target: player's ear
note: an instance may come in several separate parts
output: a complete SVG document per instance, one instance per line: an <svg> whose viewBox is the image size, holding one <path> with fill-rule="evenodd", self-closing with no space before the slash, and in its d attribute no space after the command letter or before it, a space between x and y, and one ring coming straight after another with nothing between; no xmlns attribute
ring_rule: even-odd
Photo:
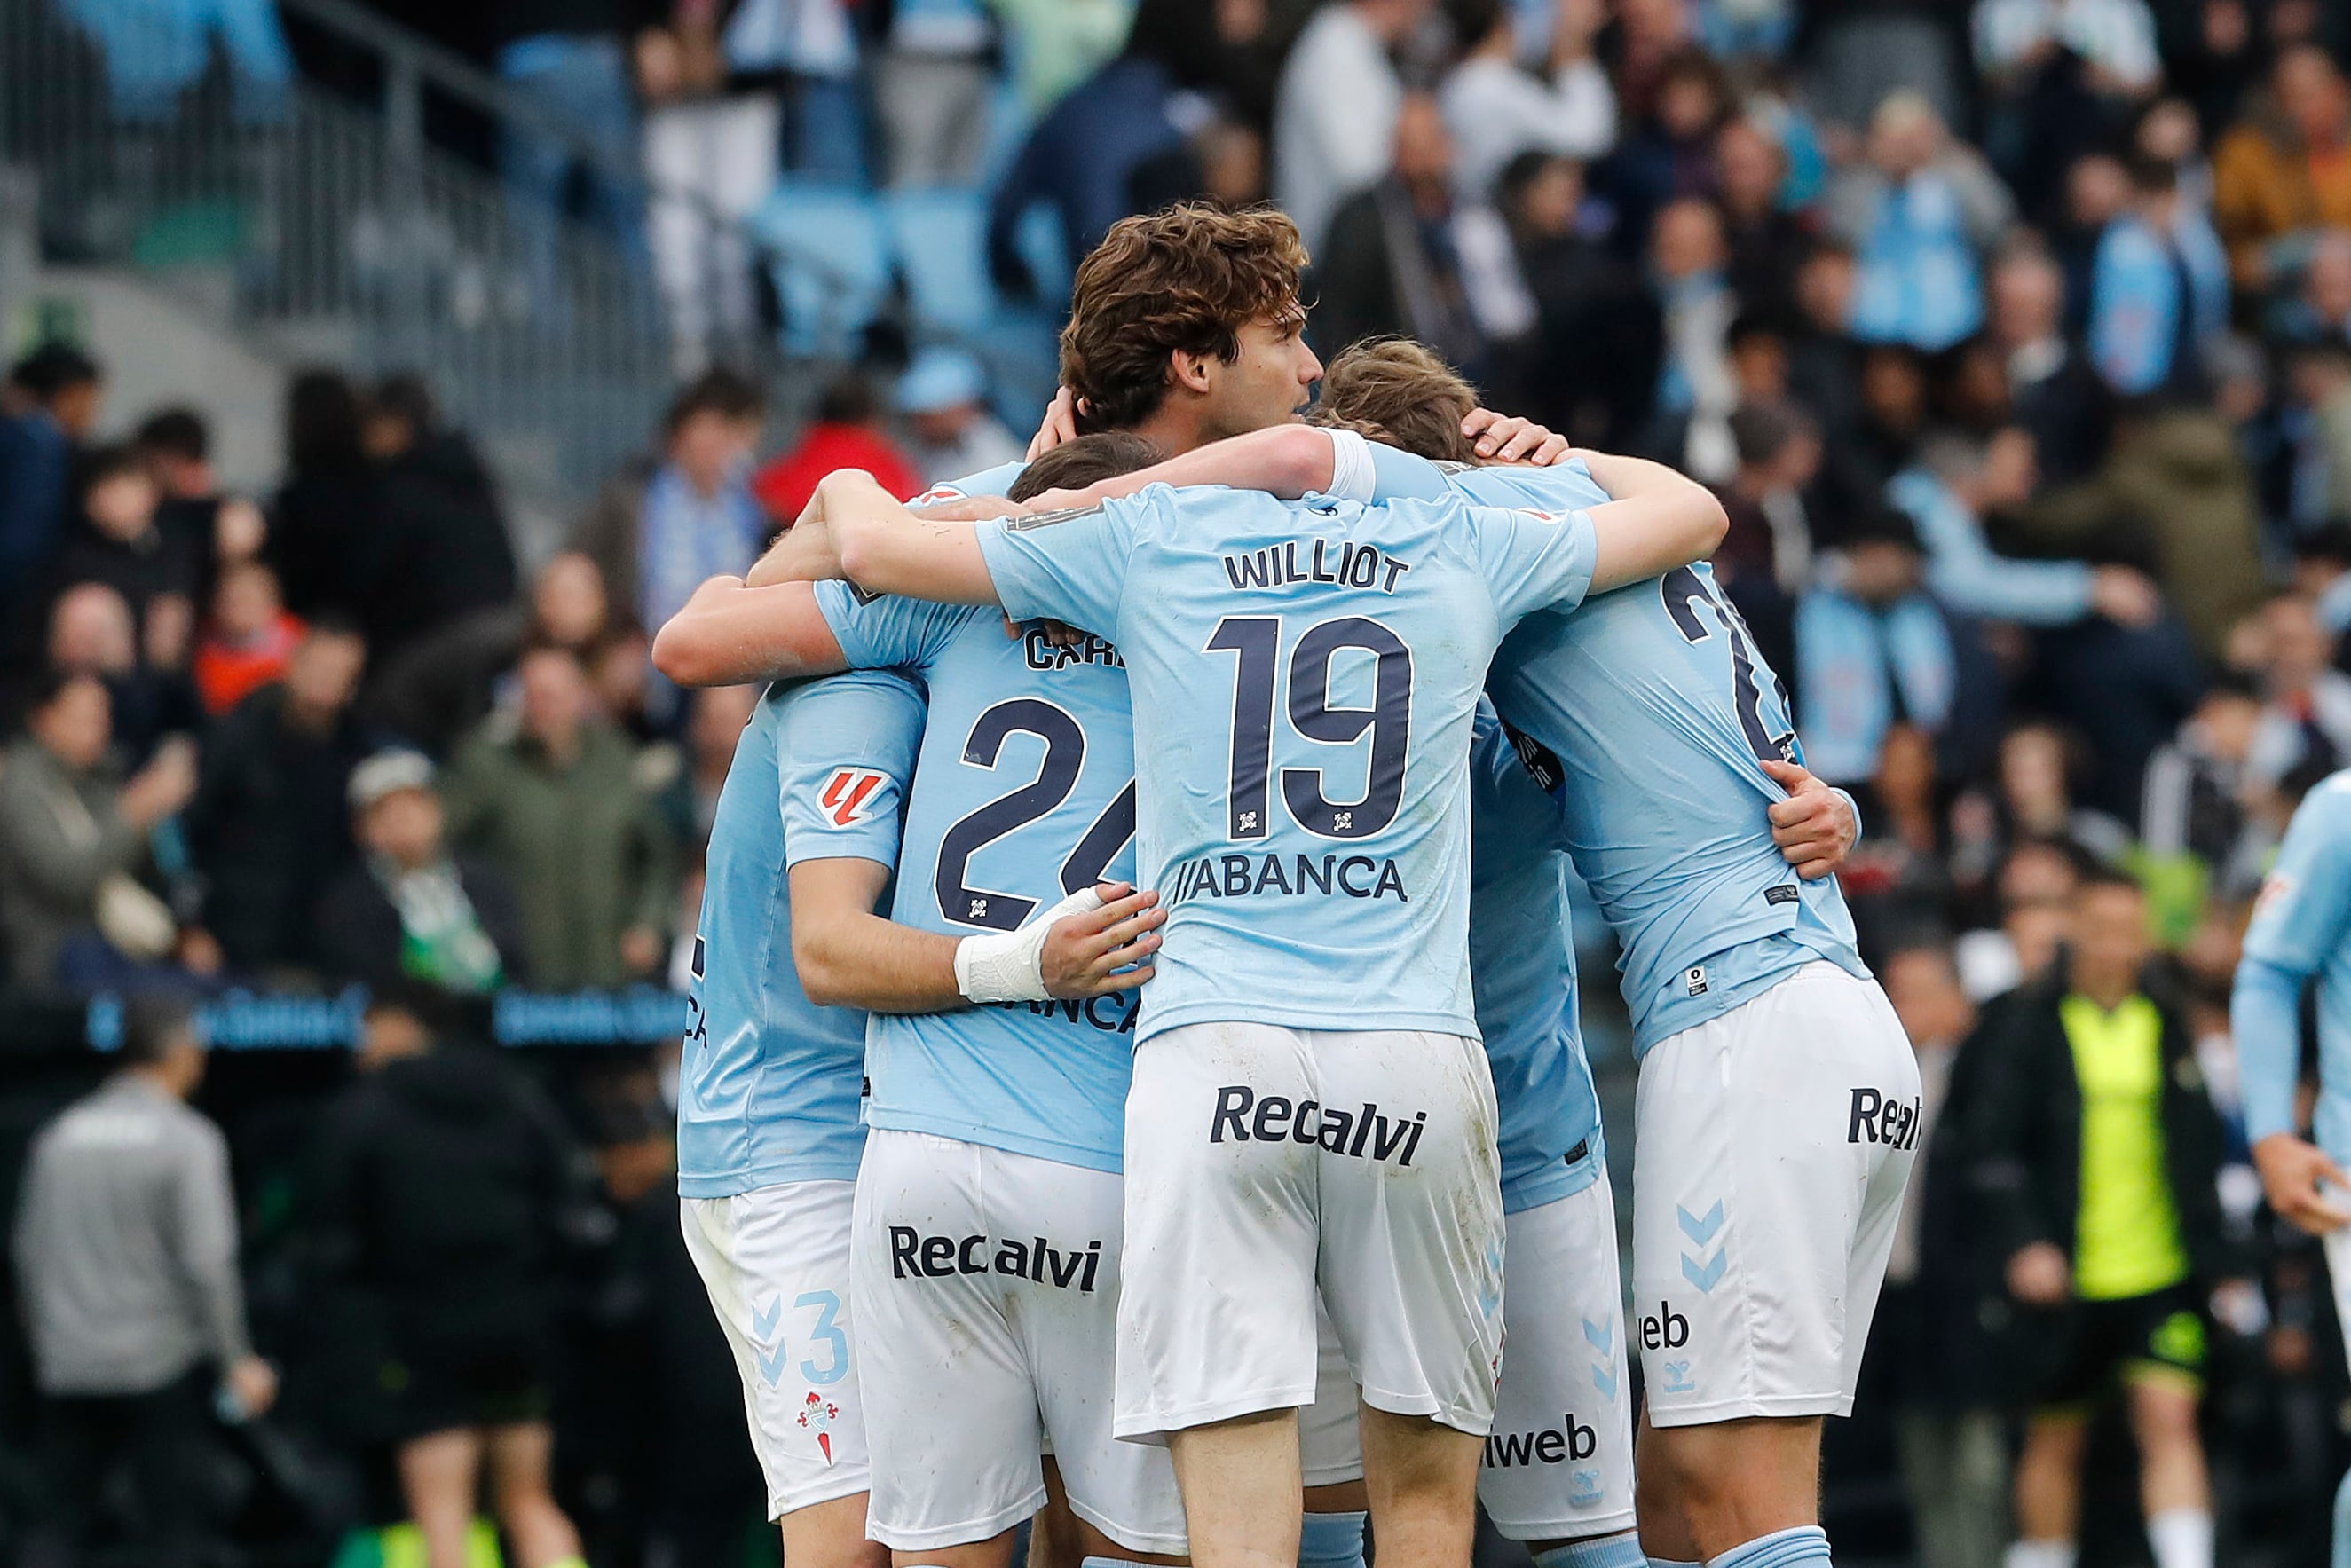
<svg viewBox="0 0 2351 1568"><path fill-rule="evenodd" d="M1203 354L1179 349L1170 351L1169 382L1171 389L1187 391L1199 395L1206 395L1212 390L1217 359L1214 354Z"/></svg>

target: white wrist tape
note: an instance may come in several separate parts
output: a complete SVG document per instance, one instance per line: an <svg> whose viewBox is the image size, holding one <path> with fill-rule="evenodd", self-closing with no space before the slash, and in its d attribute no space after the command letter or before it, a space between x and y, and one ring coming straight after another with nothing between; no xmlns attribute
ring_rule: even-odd
<svg viewBox="0 0 2351 1568"><path fill-rule="evenodd" d="M1091 884L1033 915L1016 931L966 937L958 943L953 963L959 992L974 1004L1050 999L1042 977L1042 949L1054 924L1066 916L1092 913L1104 904Z"/></svg>
<svg viewBox="0 0 2351 1568"><path fill-rule="evenodd" d="M1325 431L1332 444L1333 474L1332 482L1324 495L1330 498L1353 500L1368 505L1374 499L1378 478L1371 444L1360 432L1332 426Z"/></svg>

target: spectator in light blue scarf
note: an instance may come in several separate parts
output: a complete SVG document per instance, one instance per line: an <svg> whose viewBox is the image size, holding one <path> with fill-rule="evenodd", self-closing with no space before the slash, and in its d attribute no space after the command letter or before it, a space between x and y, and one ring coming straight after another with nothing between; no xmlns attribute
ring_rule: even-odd
<svg viewBox="0 0 2351 1568"><path fill-rule="evenodd" d="M292 60L271 0L64 0L66 16L98 45L103 55L114 115L126 122L166 124L175 115L179 94L204 76L216 38L232 67L237 114L248 121L282 116L293 76Z"/></svg>
<svg viewBox="0 0 2351 1568"><path fill-rule="evenodd" d="M1953 711L1959 674L1959 658L1947 613L1925 588L1922 552L1917 530L1904 515L1889 508L1862 517L1846 532L1840 553L1828 559L1799 600L1794 613L1794 660L1802 745L1808 764L1823 779L1840 785L1866 784L1876 776L1886 734L1896 723L1908 723L1931 737L1939 737Z"/></svg>
<svg viewBox="0 0 2351 1568"><path fill-rule="evenodd" d="M2202 354L2228 327L2230 277L2226 253L2206 216L2181 196L2173 163L2142 157L2133 162L2134 206L2108 225L2101 239L2094 268L2088 336L2092 357L2110 387L2127 396L2163 394L2184 399L2198 398L2207 390Z"/></svg>
<svg viewBox="0 0 2351 1568"><path fill-rule="evenodd" d="M1872 120L1868 162L1841 176L1830 192L1831 227L1855 247L1859 271L1852 329L1863 340L1903 342L1931 352L1947 347L1975 330L1982 317L1980 256L1998 239L2014 215L2007 193L1978 156L1951 141L1939 117L1919 94L1898 92L1888 97Z"/></svg>

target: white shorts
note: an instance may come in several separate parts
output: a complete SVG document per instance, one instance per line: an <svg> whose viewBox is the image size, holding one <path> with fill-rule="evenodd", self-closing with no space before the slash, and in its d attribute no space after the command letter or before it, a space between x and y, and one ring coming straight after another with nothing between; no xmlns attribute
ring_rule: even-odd
<svg viewBox="0 0 2351 1568"><path fill-rule="evenodd" d="M681 1199L683 1237L737 1364L750 1437L767 1484L769 1518L776 1519L812 1505L869 1490L869 1456L850 1287L852 1182L812 1180L768 1186L736 1197Z"/></svg>
<svg viewBox="0 0 2351 1568"><path fill-rule="evenodd" d="M1486 1441L1479 1490L1480 1500L1504 1537L1523 1542L1572 1541L1634 1528L1633 1437L1613 1191L1604 1172L1593 1185L1571 1197L1506 1216L1505 1322L1508 1337L1492 1431ZM1356 1418L1356 1390L1334 1335L1324 1343L1316 1403L1301 1414L1301 1447L1309 1487L1358 1479L1364 1475Z"/></svg>
<svg viewBox="0 0 2351 1568"><path fill-rule="evenodd" d="M1743 1417L1849 1414L1918 1133L1920 1088L1914 1052L1879 986L1818 961L1732 1011L1658 1042L1642 1061L1636 1098L1633 1333L1642 1353L1649 1421L1659 1427L1708 1424Z"/></svg>
<svg viewBox="0 0 2351 1568"><path fill-rule="evenodd" d="M1503 1537L1522 1542L1571 1541L1631 1530L1635 1523L1633 1435L1615 1213L1611 1184L1604 1171L1583 1191L1507 1216L1505 1322L1508 1336L1493 1433L1487 1439L1479 1475L1479 1498Z"/></svg>
<svg viewBox="0 0 2351 1568"><path fill-rule="evenodd" d="M1484 1435L1490 1426L1501 1346L1502 1231L1493 1088L1481 1045L1462 1036L1415 1031L1309 1031L1260 1024L1219 1022L1176 1027L1139 1044L1126 1115L1126 1287L1120 1301L1116 1396L1118 1437L1157 1443L1166 1433L1269 1409L1311 1407L1318 1385L1317 1286L1365 1404Z"/></svg>
<svg viewBox="0 0 2351 1568"><path fill-rule="evenodd" d="M869 1134L858 1185L852 1267L863 1340L861 1367L874 1457L868 1536L897 1550L916 1551L986 1541L1034 1514L1046 1500L1040 1454L1054 1455L1073 1511L1130 1551L1183 1554L1187 1542L1171 1463L1165 1451L1113 1441L1108 1395L1113 1377L1121 1265L1122 1182L1120 1176L925 1134L876 1129Z"/></svg>

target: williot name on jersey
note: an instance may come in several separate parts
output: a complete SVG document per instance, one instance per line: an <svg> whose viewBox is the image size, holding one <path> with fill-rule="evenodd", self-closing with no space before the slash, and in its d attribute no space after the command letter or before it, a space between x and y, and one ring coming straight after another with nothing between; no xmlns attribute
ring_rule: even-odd
<svg viewBox="0 0 2351 1568"><path fill-rule="evenodd" d="M1400 902L1411 902L1395 860L1325 854L1317 860L1304 853L1284 854L1269 852L1259 855L1235 853L1202 858L1178 865L1166 901L1173 905L1200 897L1236 898L1271 894L1287 896L1342 894L1361 900L1395 896ZM1348 827L1343 808L1333 816L1341 831Z"/></svg>
<svg viewBox="0 0 2351 1568"><path fill-rule="evenodd" d="M1301 583L1334 585L1394 593L1398 579L1412 569L1410 563L1389 555L1370 544L1341 543L1334 556L1327 548L1328 541L1317 538L1311 541L1290 541L1222 558L1229 583L1236 590L1282 588Z"/></svg>

